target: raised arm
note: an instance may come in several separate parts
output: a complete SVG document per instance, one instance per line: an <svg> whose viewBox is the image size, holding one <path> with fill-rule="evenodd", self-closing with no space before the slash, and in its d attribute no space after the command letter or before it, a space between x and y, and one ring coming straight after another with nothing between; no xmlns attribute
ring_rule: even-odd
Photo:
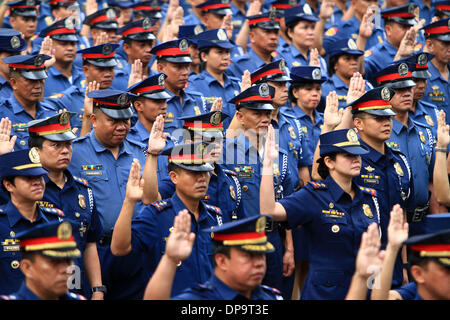
<svg viewBox="0 0 450 320"><path fill-rule="evenodd" d="M226 138L229 139L233 139L239 136L243 129L238 120L237 121L236 112L226 132ZM251 75L249 71L245 70L243 76L242 74L241 87L241 92L245 91L247 89L251 86Z"/></svg>
<svg viewBox="0 0 450 320"><path fill-rule="evenodd" d="M388 227L388 242L385 253L385 257L381 268L381 272L378 277L379 277L378 285L373 288L371 295L371 300L388 300L390 296L390 290L392 283L393 272L395 263L398 253L402 247L402 243L408 238L408 225L404 220L403 211L399 204L395 204L390 214L390 219Z"/></svg>
<svg viewBox="0 0 450 320"><path fill-rule="evenodd" d="M188 258L191 253L195 237L195 233L191 232L191 217L187 210L185 209L178 213L174 220L173 229L168 238L166 244L165 252L160 261L154 273L148 283L144 295L144 300L166 300L170 299L171 291L176 271L177 265Z"/></svg>
<svg viewBox="0 0 450 320"><path fill-rule="evenodd" d="M91 131L91 117L93 113L93 99L88 97L87 93L97 90L99 90L100 86L100 83L97 83L94 79L94 81L88 83L86 87L85 93L84 104L83 110L82 125L80 133L80 137L81 137L87 134Z"/></svg>
<svg viewBox="0 0 450 320"><path fill-rule="evenodd" d="M135 160L132 163L126 188L126 195L118 218L115 224L112 237L111 246L111 251L114 255L121 256L129 254L132 250L131 237L131 228L134 206L135 208L136 203L140 201L142 197L144 180L141 178L140 173L141 167L139 161Z"/></svg>
<svg viewBox="0 0 450 320"><path fill-rule="evenodd" d="M445 122L445 112L441 110L438 116L438 122L437 141L435 149L435 163L433 177L433 186L435 195L437 200L441 205L450 206L450 189L448 175L448 171L446 155L447 146L448 146L450 138L449 135L449 126Z"/></svg>
<svg viewBox="0 0 450 320"><path fill-rule="evenodd" d="M275 220L280 221L285 221L287 218L285 209L281 204L275 201L273 178L273 163L278 157L278 145L275 144L275 136L273 126L269 125L267 136L265 144L263 166L260 189L260 210L261 214L266 214L270 216Z"/></svg>
<svg viewBox="0 0 450 320"><path fill-rule="evenodd" d="M13 151L14 150L14 146L17 139L17 136L15 135L11 137L11 132L12 124L11 119L10 121L8 117L5 118L1 118L0 125L0 155L8 153Z"/></svg>

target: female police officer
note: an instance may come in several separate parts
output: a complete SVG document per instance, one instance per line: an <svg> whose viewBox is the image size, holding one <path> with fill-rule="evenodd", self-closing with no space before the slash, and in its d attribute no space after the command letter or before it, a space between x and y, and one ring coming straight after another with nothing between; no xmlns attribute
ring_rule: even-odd
<svg viewBox="0 0 450 320"><path fill-rule="evenodd" d="M286 220L292 229L302 224L311 248L310 261L310 270L302 294L302 299L344 299L349 287L354 269L356 255L362 234L373 221L379 223L379 211L375 192L371 189L358 187L354 182L354 177L358 176L361 168L361 155L368 151L360 145L355 132L351 129L337 130L320 135L320 173L324 180L317 182L311 182L303 188L278 202L273 198L272 167L272 161L277 155L273 137L273 130L270 128L265 148L264 169L261 181L260 198L260 208L262 214L268 214L276 220Z"/></svg>

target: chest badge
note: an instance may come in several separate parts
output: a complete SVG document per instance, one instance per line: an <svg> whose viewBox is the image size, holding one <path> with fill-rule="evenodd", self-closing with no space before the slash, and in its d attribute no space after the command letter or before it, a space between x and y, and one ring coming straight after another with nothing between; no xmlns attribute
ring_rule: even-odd
<svg viewBox="0 0 450 320"><path fill-rule="evenodd" d="M290 137L295 140L297 137L294 129L293 126L289 126L288 131L289 129Z"/></svg>
<svg viewBox="0 0 450 320"><path fill-rule="evenodd" d="M399 163L397 161L394 165L395 170L398 175L402 177L403 175L404 177L404 173Z"/></svg>
<svg viewBox="0 0 450 320"><path fill-rule="evenodd" d="M334 233L338 233L340 231L340 227L338 225L334 225L331 227L331 231Z"/></svg>
<svg viewBox="0 0 450 320"><path fill-rule="evenodd" d="M424 135L422 131L419 131L419 135L420 139L423 144L426 144L426 140Z"/></svg>
<svg viewBox="0 0 450 320"><path fill-rule="evenodd" d="M373 214L371 209L369 205L367 204L363 204L362 207L364 213L367 217L371 219L372 217L373 219Z"/></svg>
<svg viewBox="0 0 450 320"><path fill-rule="evenodd" d="M83 210L86 209L86 204L85 197L81 194L79 194L78 197L78 203L81 209L82 208Z"/></svg>
<svg viewBox="0 0 450 320"><path fill-rule="evenodd" d="M433 126L434 126L434 122L430 115L425 115L425 119L428 125Z"/></svg>

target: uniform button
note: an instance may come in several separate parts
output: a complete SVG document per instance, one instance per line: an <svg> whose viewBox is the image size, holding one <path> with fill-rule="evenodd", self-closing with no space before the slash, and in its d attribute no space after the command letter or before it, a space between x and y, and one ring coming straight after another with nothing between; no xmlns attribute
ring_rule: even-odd
<svg viewBox="0 0 450 320"><path fill-rule="evenodd" d="M14 269L20 268L19 267L20 265L19 261L15 260L14 259L11 263L11 267Z"/></svg>
<svg viewBox="0 0 450 320"><path fill-rule="evenodd" d="M338 225L334 225L331 227L331 231L334 233L338 233L340 231L340 227Z"/></svg>
<svg viewBox="0 0 450 320"><path fill-rule="evenodd" d="M80 213L76 212L75 214L76 218L79 218L80 217Z"/></svg>
<svg viewBox="0 0 450 320"><path fill-rule="evenodd" d="M248 186L247 185L243 185L242 189L244 190L242 191L248 191Z"/></svg>
<svg viewBox="0 0 450 320"><path fill-rule="evenodd" d="M25 146L26 144L27 143L23 140L21 140L20 143L20 145Z"/></svg>

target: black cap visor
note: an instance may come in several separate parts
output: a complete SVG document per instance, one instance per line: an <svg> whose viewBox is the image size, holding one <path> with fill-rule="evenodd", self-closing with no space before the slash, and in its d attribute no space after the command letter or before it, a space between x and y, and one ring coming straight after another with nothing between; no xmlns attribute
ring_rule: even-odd
<svg viewBox="0 0 450 320"><path fill-rule="evenodd" d="M102 107L99 108L105 113L105 114L111 118L116 119L129 119L131 118L133 114L133 110L132 107L131 107L124 109L113 109Z"/></svg>
<svg viewBox="0 0 450 320"><path fill-rule="evenodd" d="M77 42L79 41L76 35L74 34L54 34L56 35L52 35L51 38L52 39L60 41L71 42Z"/></svg>
<svg viewBox="0 0 450 320"><path fill-rule="evenodd" d="M22 69L17 69L22 76L27 79L32 80L42 80L47 78L48 76L47 71L43 69L35 71L30 70L26 69L20 70Z"/></svg>
<svg viewBox="0 0 450 320"><path fill-rule="evenodd" d="M117 66L117 60L114 58L109 58L107 59L86 59L87 62L95 66L100 67L113 67Z"/></svg>

